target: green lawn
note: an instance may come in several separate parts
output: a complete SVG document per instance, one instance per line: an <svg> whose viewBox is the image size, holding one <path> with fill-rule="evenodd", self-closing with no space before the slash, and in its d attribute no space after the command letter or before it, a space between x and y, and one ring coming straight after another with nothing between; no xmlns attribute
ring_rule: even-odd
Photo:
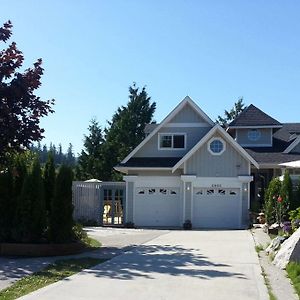
<svg viewBox="0 0 300 300"><path fill-rule="evenodd" d="M291 280L296 291L299 297L300 297L300 263L292 262L291 262L287 265L286 270L288 275Z"/></svg>
<svg viewBox="0 0 300 300"><path fill-rule="evenodd" d="M21 279L15 283L11 286L5 289L0 291L0 300L7 300L16 299L29 293L70 276L81 271L82 270L94 266L107 260L94 258L84 257L86 258L59 260L43 269L43 270L32 274Z"/></svg>

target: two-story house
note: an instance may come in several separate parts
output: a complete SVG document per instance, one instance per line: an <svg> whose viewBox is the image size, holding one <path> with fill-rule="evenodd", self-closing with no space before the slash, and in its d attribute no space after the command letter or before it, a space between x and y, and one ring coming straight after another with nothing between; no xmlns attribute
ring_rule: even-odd
<svg viewBox="0 0 300 300"><path fill-rule="evenodd" d="M300 131L300 124L282 124L252 105L242 112L225 130L219 125L215 123L187 96L160 124L150 124L146 128L146 137L115 169L125 174L124 179L126 183L126 196L125 221L132 222L137 226L156 226L179 227L187 220L191 221L194 228L244 228L248 226L248 218L251 198L257 201L260 190L273 175L279 173L282 167L280 163L300 159L300 141L296 134Z"/></svg>

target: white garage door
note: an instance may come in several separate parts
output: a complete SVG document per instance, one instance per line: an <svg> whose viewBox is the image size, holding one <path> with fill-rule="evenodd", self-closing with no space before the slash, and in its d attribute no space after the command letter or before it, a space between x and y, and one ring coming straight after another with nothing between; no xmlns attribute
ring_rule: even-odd
<svg viewBox="0 0 300 300"><path fill-rule="evenodd" d="M230 229L240 228L241 212L241 208L240 189L231 188L195 188L193 197L193 227L196 228L232 228Z"/></svg>
<svg viewBox="0 0 300 300"><path fill-rule="evenodd" d="M135 194L134 209L134 221L135 225L140 226L180 226L180 197L179 188L144 187L136 188Z"/></svg>

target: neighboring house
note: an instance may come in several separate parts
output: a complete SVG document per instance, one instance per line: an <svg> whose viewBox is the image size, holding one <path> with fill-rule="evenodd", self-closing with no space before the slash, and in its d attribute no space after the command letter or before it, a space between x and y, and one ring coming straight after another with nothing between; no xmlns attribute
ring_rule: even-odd
<svg viewBox="0 0 300 300"><path fill-rule="evenodd" d="M253 177L259 181L265 174L264 185L274 174L281 173L281 167L277 164L288 161L300 159L300 141L297 135L300 131L300 124L281 124L252 105L243 112L230 124L226 131L219 125L214 122L187 96L160 124L149 124L145 129L146 137L115 169L125 174L124 179L126 183L126 222L132 222L137 226L156 226L179 227L187 220L191 221L194 228L244 228L248 226L248 218L250 206L250 184ZM253 201L257 201L258 188L255 183L251 190Z"/></svg>

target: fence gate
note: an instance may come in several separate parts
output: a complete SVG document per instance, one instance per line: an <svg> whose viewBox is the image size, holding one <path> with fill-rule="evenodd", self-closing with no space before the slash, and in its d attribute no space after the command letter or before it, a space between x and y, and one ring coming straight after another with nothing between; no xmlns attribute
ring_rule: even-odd
<svg viewBox="0 0 300 300"><path fill-rule="evenodd" d="M73 184L73 199L74 211L73 215L75 220L84 221L88 223L95 222L100 225L120 225L124 224L125 207L126 207L125 203L126 187L124 182L83 182L75 181Z"/></svg>

